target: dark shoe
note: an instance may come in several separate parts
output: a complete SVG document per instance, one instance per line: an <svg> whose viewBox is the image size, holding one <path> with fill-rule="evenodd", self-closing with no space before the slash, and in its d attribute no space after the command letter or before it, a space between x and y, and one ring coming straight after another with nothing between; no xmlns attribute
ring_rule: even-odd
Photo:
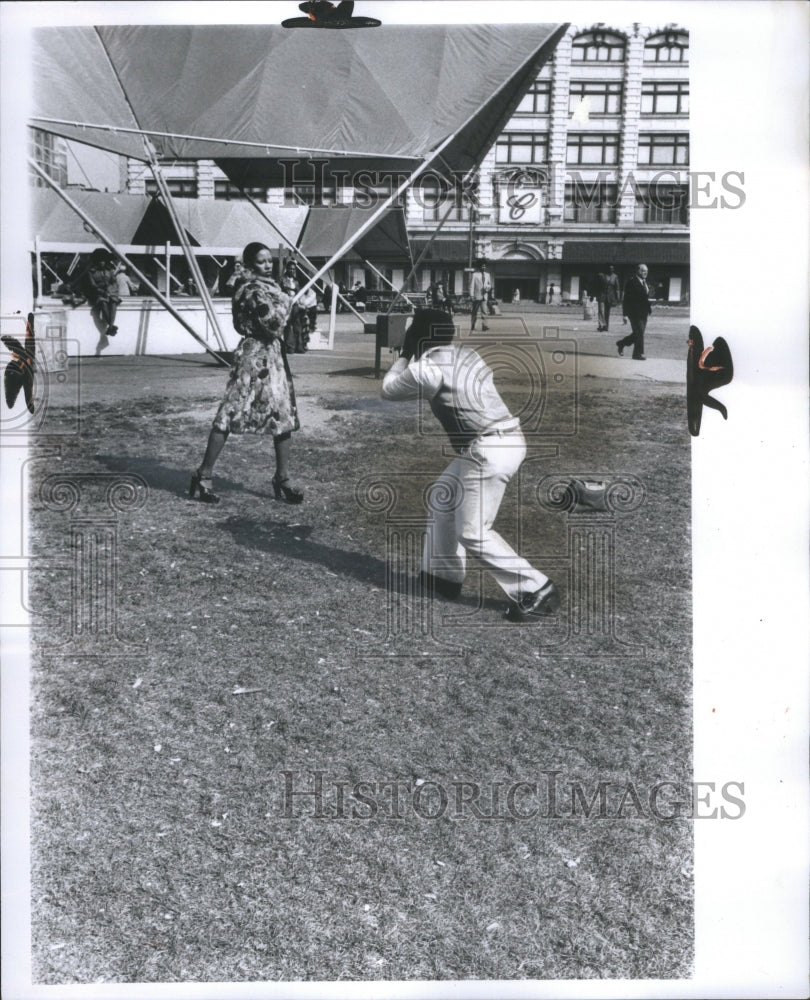
<svg viewBox="0 0 810 1000"><path fill-rule="evenodd" d="M461 592L462 584L450 581L425 572L421 571L419 575L418 582L419 589L422 595L430 597L440 596L450 600L454 600L458 598Z"/></svg>
<svg viewBox="0 0 810 1000"><path fill-rule="evenodd" d="M118 331L117 326L113 325L109 325L106 330L106 336L111 337L116 335Z"/></svg>
<svg viewBox="0 0 810 1000"><path fill-rule="evenodd" d="M282 500L289 504L300 504L303 500L304 492L287 485L289 479L280 480L274 476L272 482L275 500Z"/></svg>
<svg viewBox="0 0 810 1000"><path fill-rule="evenodd" d="M624 346L621 340L617 340L616 343L617 348L619 357L623 357Z"/></svg>
<svg viewBox="0 0 810 1000"><path fill-rule="evenodd" d="M198 471L192 475L189 491L189 497L194 498L199 494L199 500L204 503L215 504L220 503L220 497L215 494L211 486L211 479L203 480L200 476Z"/></svg>
<svg viewBox="0 0 810 1000"><path fill-rule="evenodd" d="M560 604L560 595L554 583L550 580L541 589L534 593L526 595L519 601L511 601L505 616L507 620L514 622L532 621L542 615L555 612Z"/></svg>
<svg viewBox="0 0 810 1000"><path fill-rule="evenodd" d="M489 328L486 324L482 325L482 331L486 332L487 330L488 332Z"/></svg>
<svg viewBox="0 0 810 1000"><path fill-rule="evenodd" d="M647 361L646 356L642 355L633 355L632 358L633 360L642 361Z"/></svg>

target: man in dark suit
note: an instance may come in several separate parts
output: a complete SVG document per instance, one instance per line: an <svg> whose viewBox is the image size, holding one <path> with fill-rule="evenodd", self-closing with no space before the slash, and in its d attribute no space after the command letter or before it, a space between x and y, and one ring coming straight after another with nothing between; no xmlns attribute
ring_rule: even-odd
<svg viewBox="0 0 810 1000"><path fill-rule="evenodd" d="M630 335L616 341L619 356L623 356L624 347L633 346L632 358L636 360L646 360L644 353L644 335L648 317L651 311L651 306L649 298L649 291L646 281L648 270L647 265L641 264L637 267L635 276L625 284L622 304L623 308L623 323L625 324L630 320L632 331Z"/></svg>

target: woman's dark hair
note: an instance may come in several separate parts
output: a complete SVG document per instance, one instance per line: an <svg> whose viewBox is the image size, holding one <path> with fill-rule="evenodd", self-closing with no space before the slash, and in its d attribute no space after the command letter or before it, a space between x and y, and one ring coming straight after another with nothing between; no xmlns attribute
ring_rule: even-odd
<svg viewBox="0 0 810 1000"><path fill-rule="evenodd" d="M247 268L253 269L256 258L261 251L265 250L272 253L267 246L259 242L250 242L244 249L242 253L242 264Z"/></svg>

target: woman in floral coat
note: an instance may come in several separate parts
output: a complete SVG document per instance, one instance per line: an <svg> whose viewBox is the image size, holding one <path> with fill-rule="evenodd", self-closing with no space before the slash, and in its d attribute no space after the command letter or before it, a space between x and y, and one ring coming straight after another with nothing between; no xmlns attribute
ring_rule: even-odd
<svg viewBox="0 0 810 1000"><path fill-rule="evenodd" d="M287 361L284 343L284 330L291 308L291 299L272 279L272 254L267 247L259 243L250 243L242 253L243 274L234 292L232 307L234 328L244 337L237 348L224 396L214 419L203 462L191 478L190 495L208 503L218 503L220 499L212 488L213 467L230 433L265 433L273 436L277 472L272 480L275 498L290 503L300 503L304 493L290 485L288 471L291 433L300 427L291 372Z"/></svg>

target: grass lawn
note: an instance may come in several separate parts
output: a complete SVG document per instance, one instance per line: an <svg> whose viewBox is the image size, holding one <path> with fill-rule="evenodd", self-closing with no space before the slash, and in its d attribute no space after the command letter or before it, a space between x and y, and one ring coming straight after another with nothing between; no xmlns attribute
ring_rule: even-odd
<svg viewBox="0 0 810 1000"><path fill-rule="evenodd" d="M309 372L297 381L305 427L294 438L295 477L307 494L298 508L272 501L270 441L250 436L229 441L215 474L220 506L201 505L184 496L224 383L221 370L190 379L180 365L163 373L178 389L116 398L113 380L138 378L134 362L110 369L105 393L83 401L81 431L56 462L44 454L32 463L32 550L43 566L30 583L36 635L32 712L33 980L43 983L320 980L686 978L693 963L691 820L653 816L649 796L660 781L676 785L659 799L662 816L686 795L691 774L691 626L689 441L681 386L602 378L583 378L577 388L578 426L550 456L533 444L519 480L508 489L497 526L570 591L567 515L540 507L533 487L545 474L610 473L636 477L647 491L643 504L611 519L615 557L615 626L626 655L602 656L576 635L563 653L552 652L572 612L569 593L555 619L534 627L503 622L504 599L492 581L473 572L459 604L424 605L407 593L407 565L390 587L391 519L357 495L365 476L392 481L403 525L416 532L423 517L423 492L446 463L438 437L419 437L415 404L385 404L368 372ZM144 505L114 514L116 644L102 656L94 633L50 651L70 633L74 519L111 517L101 500L69 512L44 502L39 487L50 474L140 475L148 486ZM508 404L519 409L527 387L513 374L501 385ZM552 421L565 393L548 380L544 420ZM603 806L586 815L575 786L591 806L602 782ZM418 632L419 612L430 615L432 633ZM55 405L47 418L57 424L71 415Z"/></svg>

